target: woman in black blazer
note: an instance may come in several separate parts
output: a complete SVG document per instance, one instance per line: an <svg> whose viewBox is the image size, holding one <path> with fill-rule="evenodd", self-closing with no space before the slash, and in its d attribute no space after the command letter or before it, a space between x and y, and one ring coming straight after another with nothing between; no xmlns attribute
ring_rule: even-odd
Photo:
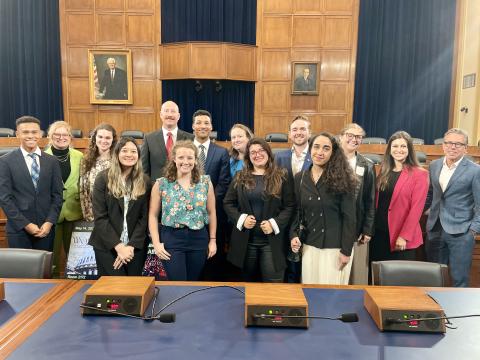
<svg viewBox="0 0 480 360"><path fill-rule="evenodd" d="M229 252L227 258L231 263L243 270L246 281L283 282L286 259L285 252L287 245L288 226L295 207L292 183L288 183L286 171L275 165L272 152L267 142L262 139L254 138L247 145L244 167L234 178L224 199L224 210L234 225L232 233Z"/></svg>
<svg viewBox="0 0 480 360"><path fill-rule="evenodd" d="M89 245L93 246L99 275L120 276L141 276L146 255L148 208L150 189L150 180L143 172L142 165L139 161L140 150L134 139L129 137L120 139L114 150L111 167L99 173L94 184L93 198L94 228L89 241Z"/></svg>

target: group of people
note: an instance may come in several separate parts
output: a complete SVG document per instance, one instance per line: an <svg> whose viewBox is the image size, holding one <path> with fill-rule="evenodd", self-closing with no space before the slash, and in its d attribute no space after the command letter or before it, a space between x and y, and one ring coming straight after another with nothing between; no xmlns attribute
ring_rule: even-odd
<svg viewBox="0 0 480 360"><path fill-rule="evenodd" d="M9 246L50 250L54 249L57 271L62 247L68 253L73 223L80 219L95 222L89 243L93 246L99 275L141 275L150 241L170 280L223 280L227 262L234 265L245 281L317 283L322 284L368 284L369 261L398 259L415 260L423 239L419 221L423 213L428 213L426 251L428 260L448 264L454 286L468 286L475 234L480 231L479 195L480 167L465 157L468 141L467 133L459 129L449 129L444 136L444 157L431 163L429 172L418 164L410 135L403 131L396 132L389 139L378 177L373 163L357 151L366 132L356 123L348 124L337 136L324 132L312 136L310 122L305 116L296 116L288 127L292 148L274 153L266 141L257 137L243 124L235 124L230 131L231 149L227 151L210 140L213 122L211 114L205 110L194 112L192 120L193 135L177 128L180 112L175 102L166 101L161 108L162 129L146 135L141 149L134 138L124 137L118 139L115 129L107 124L98 125L91 134L89 147L85 155L71 147L72 133L68 123L58 120L48 130L49 145L45 153L39 149L40 121L28 115L17 119L17 136L21 142L21 148L0 158L0 204L8 218L6 230Z"/></svg>

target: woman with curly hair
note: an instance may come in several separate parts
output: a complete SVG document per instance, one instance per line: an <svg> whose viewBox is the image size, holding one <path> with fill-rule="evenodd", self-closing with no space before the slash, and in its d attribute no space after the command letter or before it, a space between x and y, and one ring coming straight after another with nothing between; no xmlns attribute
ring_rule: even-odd
<svg viewBox="0 0 480 360"><path fill-rule="evenodd" d="M298 252L302 246L302 283L315 284L348 284L353 256L352 252L353 244L356 238L356 228L355 215L356 211L355 196L355 182L352 170L336 138L329 133L323 132L311 139L309 151L312 159L312 165L309 170L298 173L295 177L295 190L297 201L297 216L291 228L291 247L293 252Z"/></svg>
<svg viewBox="0 0 480 360"><path fill-rule="evenodd" d="M87 221L94 221L92 202L93 186L98 173L110 167L111 163L111 156L117 141L116 131L111 125L103 123L97 126L93 131L90 137L89 147L85 156L82 160L80 168L80 202L84 219Z"/></svg>
<svg viewBox="0 0 480 360"><path fill-rule="evenodd" d="M243 168L236 176L230 185L224 200L224 209L230 220L234 224L230 244L230 248L227 258L233 265L243 269L245 280L250 281L260 280L264 282L283 282L286 265L285 251L288 234L287 230L295 207L292 185L288 180L287 172L275 164L272 152L267 142L263 139L253 138L247 144Z"/></svg>
<svg viewBox="0 0 480 360"><path fill-rule="evenodd" d="M215 196L213 186L208 175L201 175L198 163L198 149L191 141L177 141L172 151L172 156L165 169L165 176L157 180L152 188L149 215L149 229L156 255L161 259L166 270L168 279L174 281L197 281L203 269L206 259L215 255L217 249L215 236L217 224L215 206ZM158 217L161 212L161 231L159 234Z"/></svg>

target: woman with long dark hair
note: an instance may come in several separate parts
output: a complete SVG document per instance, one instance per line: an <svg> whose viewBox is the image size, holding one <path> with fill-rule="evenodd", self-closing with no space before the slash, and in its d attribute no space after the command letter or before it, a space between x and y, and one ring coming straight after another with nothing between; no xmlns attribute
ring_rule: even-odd
<svg viewBox="0 0 480 360"><path fill-rule="evenodd" d="M370 244L370 261L391 260L416 260L416 248L423 244L422 233L419 222L425 203L429 185L428 172L421 168L416 157L412 140L409 134L404 131L398 131L391 136L388 142L377 183L377 206L375 220L375 234Z"/></svg>
<svg viewBox="0 0 480 360"><path fill-rule="evenodd" d="M227 258L234 265L242 269L246 280L251 281L260 280L264 282L282 282L286 265L285 251L288 234L287 230L295 206L292 186L288 181L288 177L286 171L275 164L272 151L265 139L253 138L247 143L243 169L236 176L230 185L224 200L224 209L230 220L234 224L230 244L230 248Z"/></svg>
<svg viewBox="0 0 480 360"><path fill-rule="evenodd" d="M298 173L295 177L295 191L297 202L297 216L291 229L291 247L293 252L298 252L302 246L302 283L327 284L348 284L352 260L352 252L353 244L356 238L355 206L355 182L352 170L336 138L330 133L323 132L311 139L309 151L312 159L312 165L309 170Z"/></svg>
<svg viewBox="0 0 480 360"><path fill-rule="evenodd" d="M94 227L88 244L93 246L99 275L122 276L140 276L142 271L146 256L147 240L148 207L150 191L150 178L144 174L140 157L140 150L135 140L129 137L124 137L119 140L114 149L109 169L101 171L95 179L93 194Z"/></svg>

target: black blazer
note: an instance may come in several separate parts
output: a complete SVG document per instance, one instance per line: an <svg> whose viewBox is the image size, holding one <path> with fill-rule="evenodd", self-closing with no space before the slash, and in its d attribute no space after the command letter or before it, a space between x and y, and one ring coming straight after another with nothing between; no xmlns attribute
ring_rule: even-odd
<svg viewBox="0 0 480 360"><path fill-rule="evenodd" d="M373 236L374 230L375 208L375 196L376 192L375 185L376 176L373 162L361 155L357 153L356 157L357 159L355 173L357 180L355 193L356 197L356 208L357 238L361 234ZM363 170L363 176L361 174Z"/></svg>
<svg viewBox="0 0 480 360"><path fill-rule="evenodd" d="M90 245L97 249L107 251L112 249L121 242L120 238L123 228L123 224L124 198L116 198L108 192L107 183L108 169L99 173L95 180L92 199L94 218L94 227L89 242ZM150 178L144 174L144 180L147 187L145 194L136 199L129 202L129 206L127 214L127 221L129 237L129 245L141 250L146 246L148 217L148 209L151 186Z"/></svg>
<svg viewBox="0 0 480 360"><path fill-rule="evenodd" d="M165 142L163 134L163 129L147 134L144 140L141 151L141 156L144 172L154 181L162 176L162 171L167 162L167 155ZM178 129L176 141L185 140L193 140L193 135L187 132Z"/></svg>
<svg viewBox="0 0 480 360"><path fill-rule="evenodd" d="M263 210L262 219L257 219L257 223L272 218L275 220L280 230L278 235L271 234L267 235L272 252L275 269L278 271L287 267L285 251L287 247L288 235L288 226L295 209L295 202L292 185L289 180L285 180L282 185L281 194L280 198L269 196L266 197ZM228 261L240 268L243 268L248 243L250 236L250 230L244 228L240 232L236 226L239 218L243 214L254 214L247 196L247 189L242 185L238 185L235 189L235 184L238 177L235 178L230 185L224 200L224 209L233 226L229 252L227 256Z"/></svg>
<svg viewBox="0 0 480 360"><path fill-rule="evenodd" d="M43 152L39 159L40 167L40 171L37 192L35 189L26 163L20 148L0 157L0 205L4 211L7 217L7 222L6 231L12 233L20 231L30 223L40 226L47 221L55 225L57 221L63 202L63 185L59 163L56 158Z"/></svg>
<svg viewBox="0 0 480 360"><path fill-rule="evenodd" d="M231 183L230 166L230 158L227 150L211 142L210 143L205 164L205 174L209 175L213 185L217 202L217 206L222 205L223 199L227 191L230 181Z"/></svg>

